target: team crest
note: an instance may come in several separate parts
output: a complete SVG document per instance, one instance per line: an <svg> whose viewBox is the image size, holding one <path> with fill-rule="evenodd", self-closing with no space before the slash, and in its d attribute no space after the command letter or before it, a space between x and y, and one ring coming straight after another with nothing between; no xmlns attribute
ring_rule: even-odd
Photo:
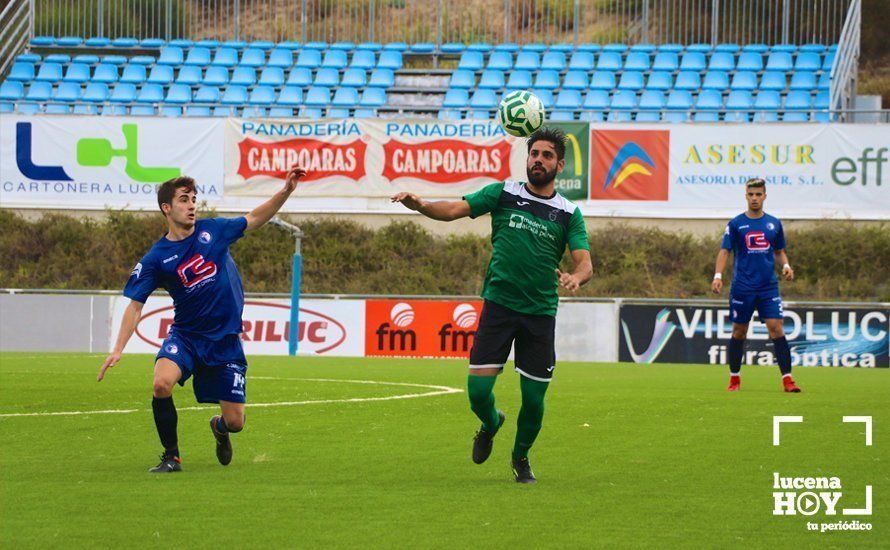
<svg viewBox="0 0 890 550"><path fill-rule="evenodd" d="M166 345L165 350L166 352L172 354L177 354L178 352L178 346L175 344L170 344Z"/></svg>
<svg viewBox="0 0 890 550"><path fill-rule="evenodd" d="M210 233L206 231L202 231L199 235L198 239L199 239L200 242L205 243L209 243L212 239L212 237Z"/></svg>
<svg viewBox="0 0 890 550"><path fill-rule="evenodd" d="M767 224L767 226L769 230L773 230L775 229L775 225L771 222Z"/></svg>
<svg viewBox="0 0 890 550"><path fill-rule="evenodd" d="M131 276L135 276L137 279L140 277L142 269L143 266L142 266L141 262L138 262L131 272Z"/></svg>
<svg viewBox="0 0 890 550"><path fill-rule="evenodd" d="M548 217L551 222L555 222L557 219L558 215L558 211L554 209L549 212Z"/></svg>

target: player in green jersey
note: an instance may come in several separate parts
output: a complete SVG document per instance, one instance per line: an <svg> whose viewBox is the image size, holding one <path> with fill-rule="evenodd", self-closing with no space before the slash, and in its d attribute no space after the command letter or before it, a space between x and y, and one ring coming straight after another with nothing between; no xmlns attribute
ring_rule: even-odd
<svg viewBox="0 0 890 550"><path fill-rule="evenodd" d="M544 397L555 367L555 318L558 302L558 285L574 292L593 276L585 223L578 207L555 192L555 177L565 166L565 133L555 128L542 128L528 138L527 183L509 180L489 185L456 201L426 201L411 193L398 193L392 200L433 219L445 221L491 214L493 248L482 291L484 303L470 357L468 391L471 408L483 423L474 440L472 460L481 464L489 457L495 435L505 420L505 414L496 408L493 390L497 375L501 373L515 341L515 370L519 372L522 400L512 458L513 471L517 482L532 483L536 481L529 464L528 453L541 428L544 409ZM571 252L575 270L570 273L561 272L558 267L567 244Z"/></svg>

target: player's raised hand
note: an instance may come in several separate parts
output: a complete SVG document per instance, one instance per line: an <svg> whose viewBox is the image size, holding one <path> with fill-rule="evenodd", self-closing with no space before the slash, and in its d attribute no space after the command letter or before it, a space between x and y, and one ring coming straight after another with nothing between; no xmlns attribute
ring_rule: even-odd
<svg viewBox="0 0 890 550"><path fill-rule="evenodd" d="M790 265L786 264L783 268L782 272L783 276L786 281L792 281L794 278L794 272Z"/></svg>
<svg viewBox="0 0 890 550"><path fill-rule="evenodd" d="M421 208L423 201L416 195L406 192L401 192L391 197L391 203L399 202L411 210L417 211Z"/></svg>
<svg viewBox="0 0 890 550"><path fill-rule="evenodd" d="M100 368L98 376L96 381L102 381L108 369L112 368L119 362L121 358L121 353L114 352L109 354L105 360Z"/></svg>
<svg viewBox="0 0 890 550"><path fill-rule="evenodd" d="M711 289L713 293L718 294L720 294L722 289L723 285L722 279L718 278L714 278L712 281Z"/></svg>
<svg viewBox="0 0 890 550"><path fill-rule="evenodd" d="M285 188L288 193L293 192L296 188L299 180L305 176L307 172L301 168L294 166L288 172L285 184Z"/></svg>
<svg viewBox="0 0 890 550"><path fill-rule="evenodd" d="M558 277L559 285L568 290L572 292L576 292L580 288L580 284L577 278L573 274L569 273L564 273L558 267L555 271Z"/></svg>

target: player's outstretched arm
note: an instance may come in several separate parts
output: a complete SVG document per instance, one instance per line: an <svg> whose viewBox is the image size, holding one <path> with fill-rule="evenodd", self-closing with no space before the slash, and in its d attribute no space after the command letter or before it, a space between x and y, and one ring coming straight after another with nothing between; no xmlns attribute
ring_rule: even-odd
<svg viewBox="0 0 890 550"><path fill-rule="evenodd" d="M578 249L571 252L574 265L574 270L570 273L565 273L557 268L556 272L559 281L559 285L568 290L575 292L592 278L592 263L589 251L585 249Z"/></svg>
<svg viewBox="0 0 890 550"><path fill-rule="evenodd" d="M727 262L729 254L729 249L721 248L717 256L715 267L715 273L712 282L711 288L714 293L718 295L721 291L723 286L722 278L722 274Z"/></svg>
<svg viewBox="0 0 890 550"><path fill-rule="evenodd" d="M399 202L411 210L416 211L432 219L443 221L451 221L469 216L471 213L470 205L466 200L450 201L434 201L436 202L425 201L416 195L406 192L402 192L391 197L391 203Z"/></svg>
<svg viewBox="0 0 890 550"><path fill-rule="evenodd" d="M785 280L790 281L794 280L794 272L790 265L786 252L784 249L774 251L776 263L783 266L782 269L782 273Z"/></svg>
<svg viewBox="0 0 890 550"><path fill-rule="evenodd" d="M113 367L119 362L124 348L134 332L141 315L144 304L132 299L124 313L119 330L118 337L114 349L107 357L100 368L97 381L103 380L107 370Z"/></svg>
<svg viewBox="0 0 890 550"><path fill-rule="evenodd" d="M245 216L247 221L246 230L251 230L259 228L270 220L281 208L296 188L299 180L306 175L306 171L298 167L292 167L289 171L283 188L268 200L257 207Z"/></svg>

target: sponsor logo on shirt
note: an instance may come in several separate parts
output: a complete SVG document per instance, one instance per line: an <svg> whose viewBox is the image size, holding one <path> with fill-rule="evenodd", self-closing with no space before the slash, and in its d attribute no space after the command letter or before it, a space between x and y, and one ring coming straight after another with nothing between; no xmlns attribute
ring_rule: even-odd
<svg viewBox="0 0 890 550"><path fill-rule="evenodd" d="M165 259L164 259L162 263L166 264L179 258L179 256L178 254L174 254L174 255Z"/></svg>
<svg viewBox="0 0 890 550"><path fill-rule="evenodd" d="M746 247L749 252L764 252L770 250L770 243L763 231L750 231L745 234L745 241Z"/></svg>
<svg viewBox="0 0 890 550"><path fill-rule="evenodd" d="M200 254L196 254L177 268L177 272L184 287L188 289L194 287L204 281L216 275L217 271L217 267L214 262L207 260Z"/></svg>

